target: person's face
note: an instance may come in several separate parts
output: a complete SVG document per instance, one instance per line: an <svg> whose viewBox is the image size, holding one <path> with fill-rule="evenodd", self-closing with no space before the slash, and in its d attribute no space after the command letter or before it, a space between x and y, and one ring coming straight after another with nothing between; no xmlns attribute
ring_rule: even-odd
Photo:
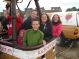
<svg viewBox="0 0 79 59"><path fill-rule="evenodd" d="M32 18L36 18L37 16L37 12L36 11L32 11L31 16Z"/></svg>
<svg viewBox="0 0 79 59"><path fill-rule="evenodd" d="M46 23L47 20L47 16L46 15L42 15L41 19L43 23Z"/></svg>
<svg viewBox="0 0 79 59"><path fill-rule="evenodd" d="M19 35L21 37L23 37L24 33L21 31Z"/></svg>
<svg viewBox="0 0 79 59"><path fill-rule="evenodd" d="M8 17L8 13L7 10L4 10L3 13L4 17L8 18L6 17Z"/></svg>
<svg viewBox="0 0 79 59"><path fill-rule="evenodd" d="M58 15L54 15L54 22L58 22L59 19Z"/></svg>
<svg viewBox="0 0 79 59"><path fill-rule="evenodd" d="M16 16L20 16L20 13L17 9L16 12Z"/></svg>
<svg viewBox="0 0 79 59"><path fill-rule="evenodd" d="M39 21L33 21L32 23L32 27L36 32L38 30L40 25L39 26Z"/></svg>

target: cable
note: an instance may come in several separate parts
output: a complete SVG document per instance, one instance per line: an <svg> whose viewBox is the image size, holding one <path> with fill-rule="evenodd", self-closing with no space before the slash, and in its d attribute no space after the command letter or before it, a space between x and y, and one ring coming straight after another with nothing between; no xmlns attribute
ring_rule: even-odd
<svg viewBox="0 0 79 59"><path fill-rule="evenodd" d="M17 7L20 12L22 17L25 17L22 15L25 15L25 13L27 10L32 0L30 0L28 4L24 13L23 14L19 7L17 3L16 5ZM23 0L20 2L18 3L21 3L23 2Z"/></svg>

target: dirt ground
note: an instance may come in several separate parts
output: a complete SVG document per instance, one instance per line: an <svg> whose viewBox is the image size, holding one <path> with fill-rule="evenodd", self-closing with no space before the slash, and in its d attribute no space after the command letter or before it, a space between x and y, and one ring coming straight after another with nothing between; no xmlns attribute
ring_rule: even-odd
<svg viewBox="0 0 79 59"><path fill-rule="evenodd" d="M56 59L79 59L79 42L77 42L77 46L75 47L63 47L57 46L56 49Z"/></svg>

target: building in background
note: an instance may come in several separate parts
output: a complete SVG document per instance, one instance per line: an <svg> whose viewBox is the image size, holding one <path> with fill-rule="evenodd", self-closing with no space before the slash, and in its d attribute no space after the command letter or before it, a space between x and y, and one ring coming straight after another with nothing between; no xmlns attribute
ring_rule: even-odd
<svg viewBox="0 0 79 59"><path fill-rule="evenodd" d="M54 12L62 12L62 11L61 7L51 7L51 10Z"/></svg>

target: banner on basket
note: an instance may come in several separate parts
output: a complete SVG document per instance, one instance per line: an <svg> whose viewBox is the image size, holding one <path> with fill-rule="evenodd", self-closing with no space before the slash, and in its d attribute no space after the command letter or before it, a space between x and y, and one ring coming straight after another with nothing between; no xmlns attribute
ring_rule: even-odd
<svg viewBox="0 0 79 59"><path fill-rule="evenodd" d="M22 59L24 59L33 58L31 59L39 57L43 55L48 51L55 46L56 42L56 40L54 40L52 41L43 47L40 48L36 50L28 51L24 51L19 49L15 49L15 48L4 45L0 44L0 51L1 51L10 55L14 55L12 56Z"/></svg>

